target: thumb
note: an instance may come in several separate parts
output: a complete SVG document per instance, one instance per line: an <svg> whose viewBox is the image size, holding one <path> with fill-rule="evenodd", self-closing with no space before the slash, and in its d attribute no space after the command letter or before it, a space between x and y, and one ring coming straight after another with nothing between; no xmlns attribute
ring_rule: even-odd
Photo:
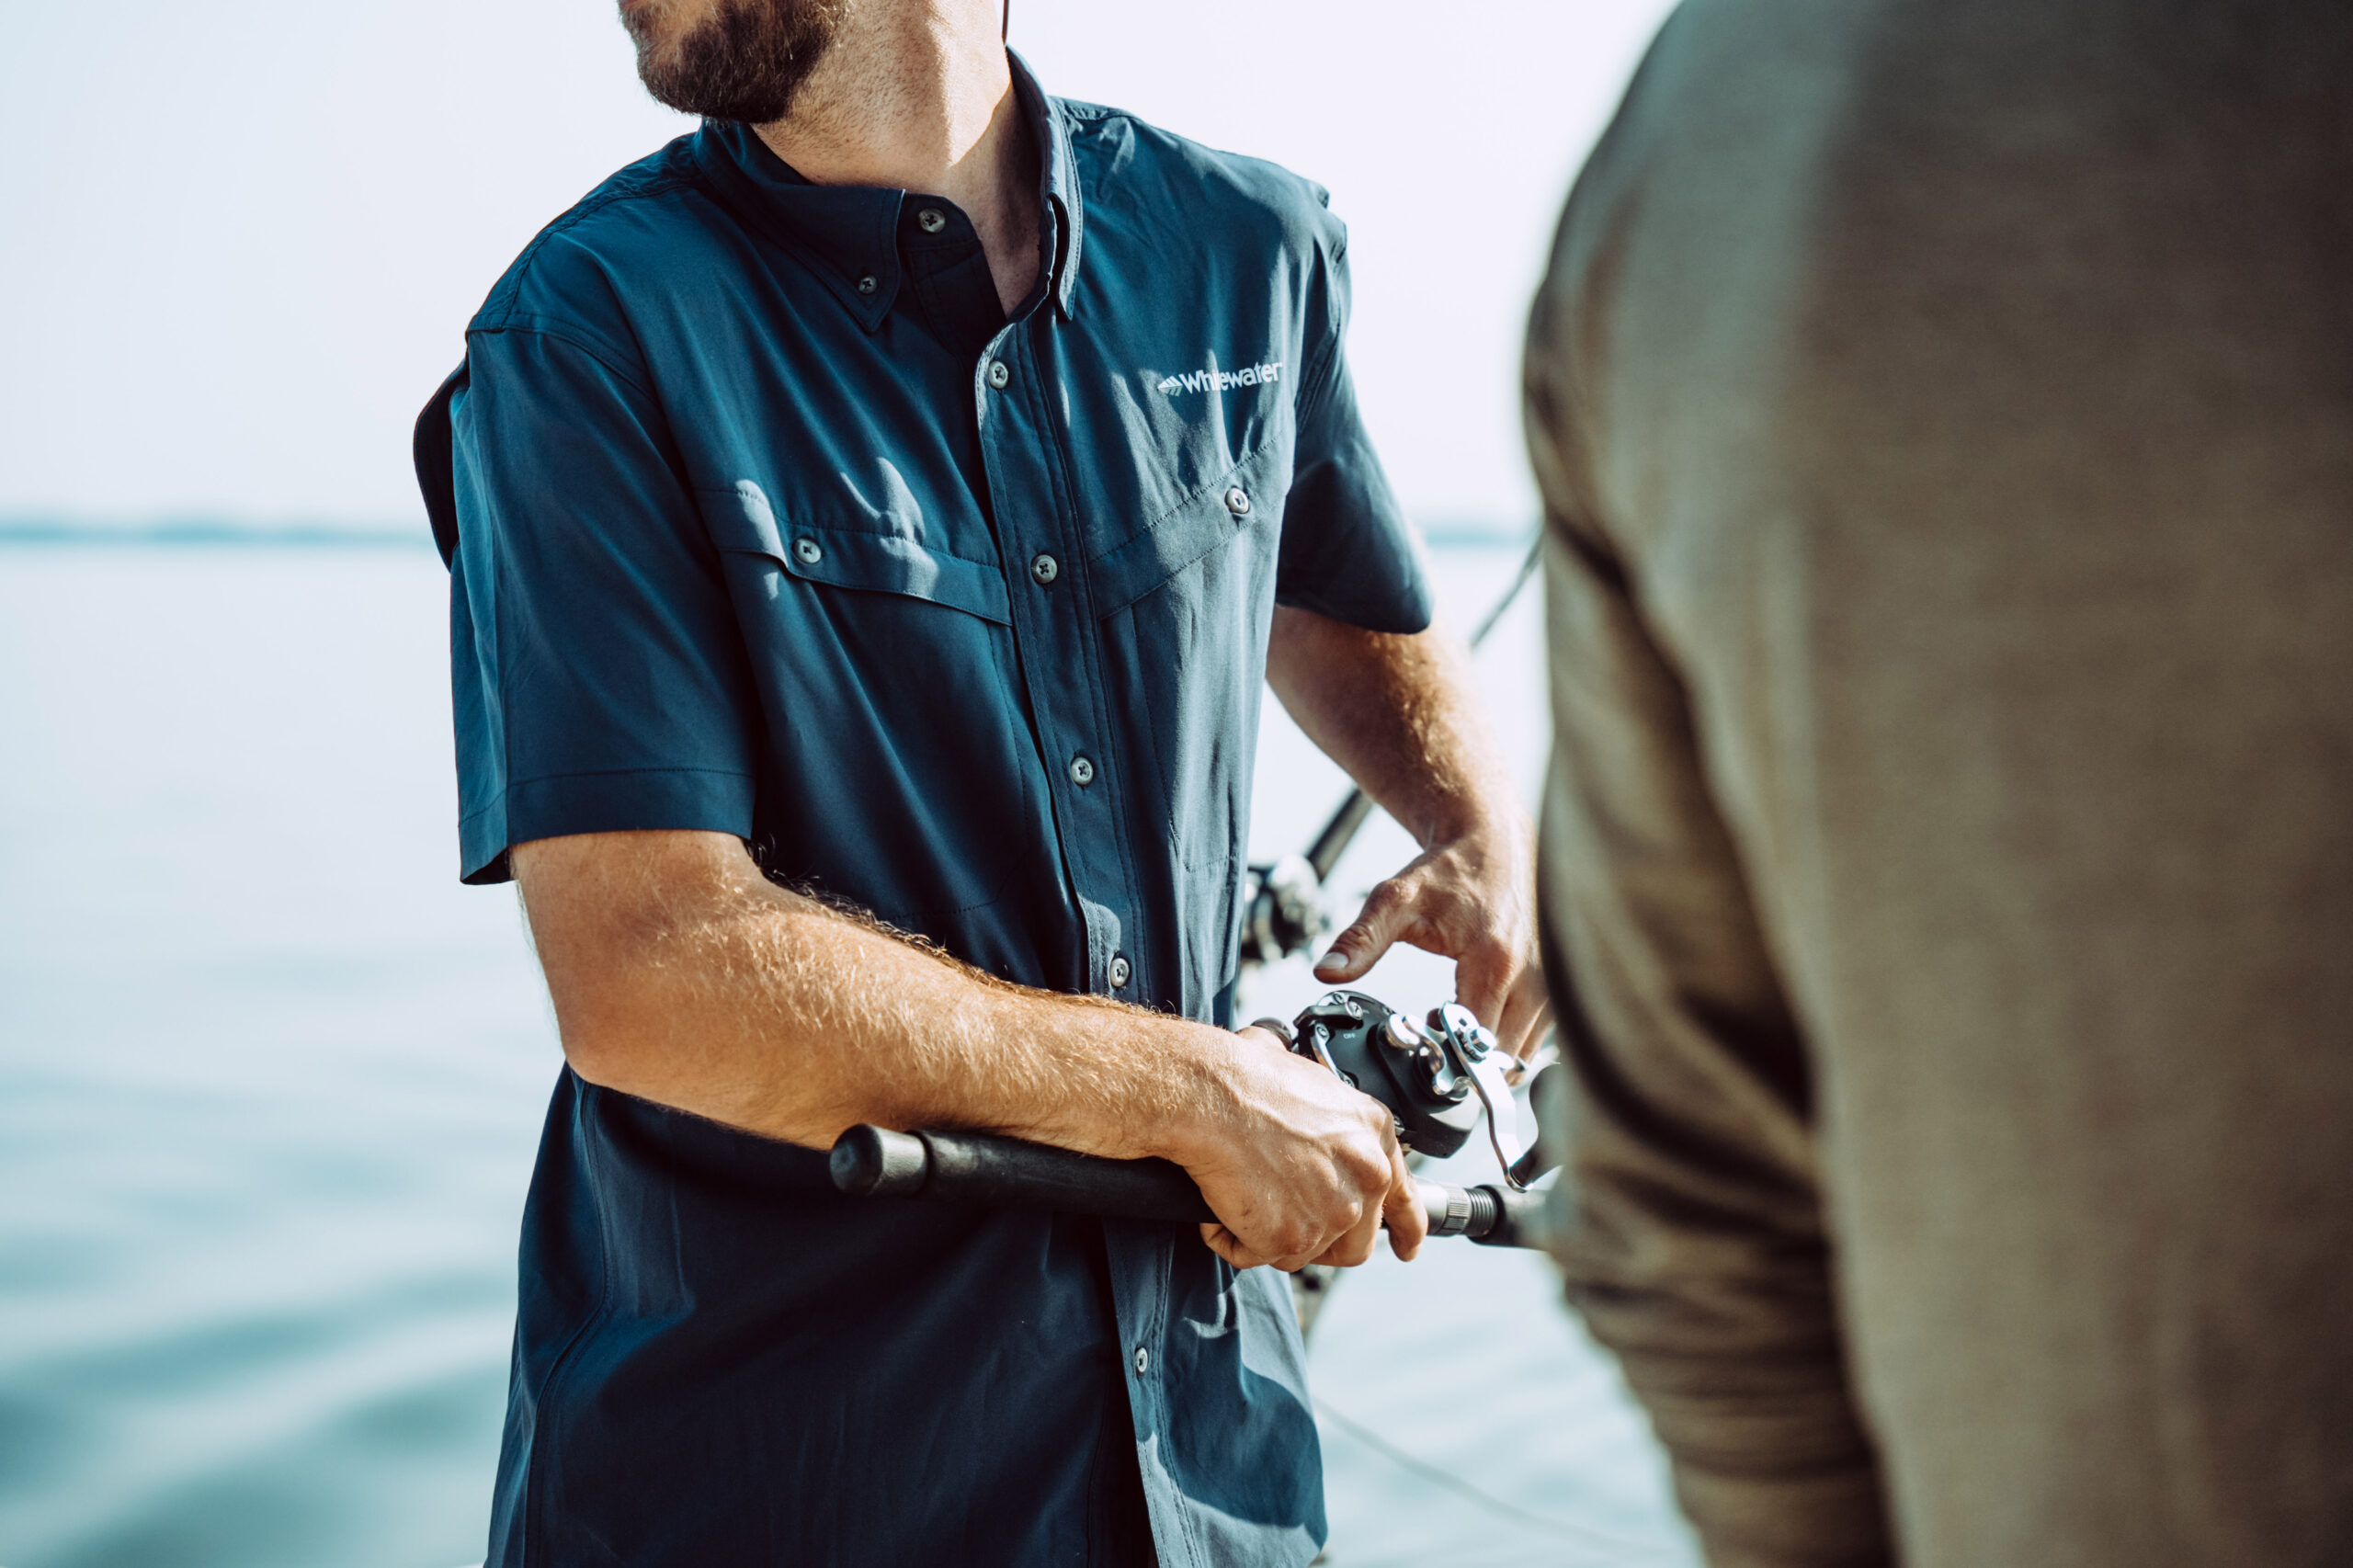
<svg viewBox="0 0 2353 1568"><path fill-rule="evenodd" d="M1410 904L1394 880L1376 886L1355 922L1343 931L1314 966L1315 976L1325 982L1354 981L1368 972L1397 940L1410 919Z"/></svg>

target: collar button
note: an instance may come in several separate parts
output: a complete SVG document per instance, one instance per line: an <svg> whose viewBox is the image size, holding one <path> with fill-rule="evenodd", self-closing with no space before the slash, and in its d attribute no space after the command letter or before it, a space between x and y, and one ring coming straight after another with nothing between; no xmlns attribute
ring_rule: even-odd
<svg viewBox="0 0 2353 1568"><path fill-rule="evenodd" d="M860 295L870 296L876 292L879 287L879 279L871 274L858 278L856 287Z"/></svg>
<svg viewBox="0 0 2353 1568"><path fill-rule="evenodd" d="M916 215L917 225L926 234L937 234L946 228L947 221L944 213L934 208L924 208Z"/></svg>

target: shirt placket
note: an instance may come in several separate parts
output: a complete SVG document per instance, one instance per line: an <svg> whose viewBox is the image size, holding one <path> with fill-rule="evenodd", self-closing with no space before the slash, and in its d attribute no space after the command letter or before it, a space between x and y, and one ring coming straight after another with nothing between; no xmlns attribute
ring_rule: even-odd
<svg viewBox="0 0 2353 1568"><path fill-rule="evenodd" d="M1096 616L1081 565L1078 522L1058 475L1060 454L1045 418L1039 357L1030 351L1030 334L1043 329L1039 313L1009 325L992 341L973 373L983 457L1011 603L1017 661L1045 760L1054 821L1074 901L1081 913L1086 942L1086 990L1132 1000L1144 965L1134 880L1122 831L1123 767L1103 698Z"/></svg>
<svg viewBox="0 0 2353 1568"><path fill-rule="evenodd" d="M1084 572L1078 518L1056 473L1060 454L1043 414L1048 388L1029 334L1051 329L1033 321L1012 324L993 341L974 372L983 462L1012 602L1017 659L1045 756L1056 824L1073 897L1086 925L1088 991L1132 999L1147 969L1135 921L1136 885L1121 828L1122 759L1112 739L1102 685L1097 615ZM1199 1562L1200 1555L1186 1524L1183 1494L1158 1460L1172 1449L1170 1405L1164 1384L1166 1290L1174 1245L1164 1229L1106 1223L1106 1238L1130 1408L1147 1506L1161 1561L1176 1568Z"/></svg>

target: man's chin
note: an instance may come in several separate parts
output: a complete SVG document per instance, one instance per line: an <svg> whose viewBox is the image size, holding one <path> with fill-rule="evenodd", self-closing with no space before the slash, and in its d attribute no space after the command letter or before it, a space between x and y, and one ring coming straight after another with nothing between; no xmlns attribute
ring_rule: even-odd
<svg viewBox="0 0 2353 1568"><path fill-rule="evenodd" d="M827 48L842 0L648 0L640 9L622 11L622 18L637 46L639 77L654 98L680 113L757 124L783 119L795 93Z"/></svg>

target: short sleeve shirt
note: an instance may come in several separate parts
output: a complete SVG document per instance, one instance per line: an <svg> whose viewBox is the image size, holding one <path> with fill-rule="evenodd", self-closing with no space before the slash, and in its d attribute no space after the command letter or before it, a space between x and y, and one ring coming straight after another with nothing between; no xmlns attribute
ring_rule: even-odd
<svg viewBox="0 0 2353 1568"><path fill-rule="evenodd" d="M1267 636L1277 602L1389 632L1421 630L1430 609L1420 557L1365 437L1345 364L1346 237L1317 188L1267 164L1208 151L1116 111L1044 97L1016 61L1017 87L1042 159L1042 275L1032 299L1006 312L967 217L923 193L806 183L745 127L712 122L612 177L531 243L470 325L465 362L419 423L419 472L449 567L463 877L504 881L510 846L550 835L665 827L739 835L774 879L859 906L1009 980L1226 1021ZM840 1199L819 1152L763 1141L563 1075L526 1213L516 1368L492 1541L494 1563L910 1562L1304 1563L1324 1538L1320 1466L1287 1293L1265 1270L1237 1277L1187 1228Z"/></svg>

